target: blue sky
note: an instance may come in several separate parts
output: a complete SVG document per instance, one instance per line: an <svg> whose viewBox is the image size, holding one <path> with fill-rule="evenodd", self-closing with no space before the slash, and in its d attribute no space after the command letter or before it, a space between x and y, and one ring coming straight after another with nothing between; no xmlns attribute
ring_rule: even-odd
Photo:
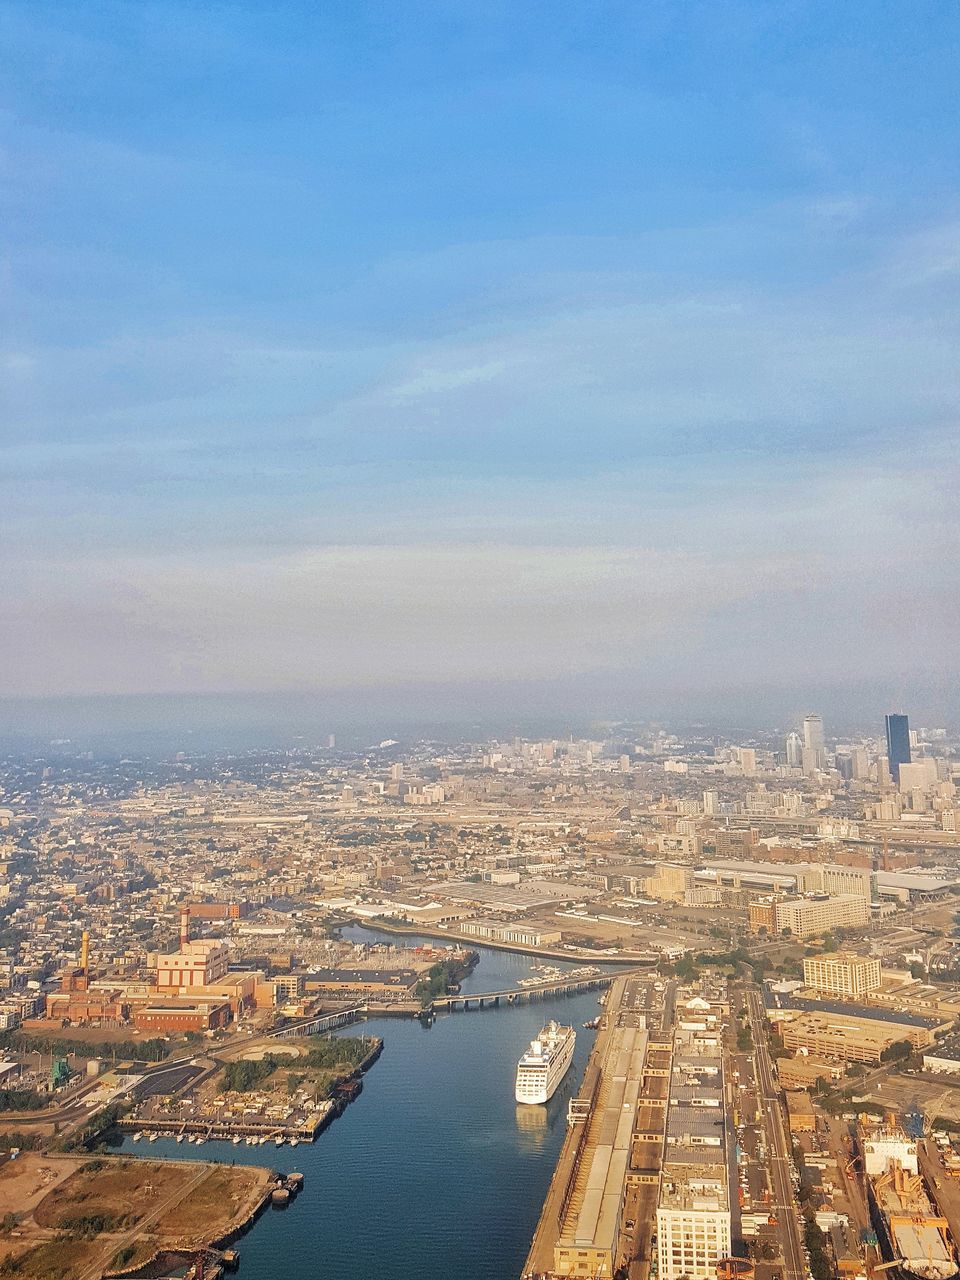
<svg viewBox="0 0 960 1280"><path fill-rule="evenodd" d="M960 9L945 3L386 3L0 3L0 511L0 695L322 690L457 681L562 681L704 691L870 681L890 695L954 673L960 594L957 440L960 353Z"/></svg>

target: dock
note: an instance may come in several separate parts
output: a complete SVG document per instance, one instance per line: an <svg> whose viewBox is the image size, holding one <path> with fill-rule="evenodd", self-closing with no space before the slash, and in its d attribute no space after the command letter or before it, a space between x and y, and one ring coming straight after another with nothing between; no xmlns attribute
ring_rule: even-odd
<svg viewBox="0 0 960 1280"><path fill-rule="evenodd" d="M614 978L604 1015L578 1094L569 1102L569 1127L522 1274L523 1280L578 1275L610 1277L640 1254L655 1210L663 1146L671 1056L672 988L632 974Z"/></svg>

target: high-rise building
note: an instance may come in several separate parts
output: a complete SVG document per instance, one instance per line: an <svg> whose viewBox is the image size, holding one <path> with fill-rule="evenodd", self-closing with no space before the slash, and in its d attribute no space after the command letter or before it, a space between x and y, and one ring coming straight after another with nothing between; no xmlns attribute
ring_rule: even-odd
<svg viewBox="0 0 960 1280"><path fill-rule="evenodd" d="M813 768L824 769L826 762L825 742L822 718L816 714L809 714L803 720L804 769L811 772Z"/></svg>
<svg viewBox="0 0 960 1280"><path fill-rule="evenodd" d="M786 737L786 763L788 768L800 768L802 764L803 741L799 734L794 731Z"/></svg>
<svg viewBox="0 0 960 1280"><path fill-rule="evenodd" d="M853 895L839 895L830 897L784 899L776 903L775 911L776 928L778 932L786 928L790 929L794 936L801 938L811 937L839 927L861 927L869 923L870 905L866 898Z"/></svg>
<svg viewBox="0 0 960 1280"><path fill-rule="evenodd" d="M852 766L852 777L858 780L869 778L870 765L868 753L865 749L857 747L853 749L851 756Z"/></svg>
<svg viewBox="0 0 960 1280"><path fill-rule="evenodd" d="M888 763L893 782L900 783L900 765L911 763L910 735L908 717L903 714L887 714L885 720Z"/></svg>
<svg viewBox="0 0 960 1280"><path fill-rule="evenodd" d="M804 984L828 995L856 1000L881 986L882 976L881 962L877 958L837 952L832 954L803 959Z"/></svg>

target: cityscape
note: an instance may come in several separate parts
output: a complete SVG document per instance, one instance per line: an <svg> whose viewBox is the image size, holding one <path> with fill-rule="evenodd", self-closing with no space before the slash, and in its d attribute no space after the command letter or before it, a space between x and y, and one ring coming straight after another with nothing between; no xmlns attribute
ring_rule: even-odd
<svg viewBox="0 0 960 1280"><path fill-rule="evenodd" d="M0 1280L960 1280L960 4L859 0L0 0Z"/></svg>
<svg viewBox="0 0 960 1280"><path fill-rule="evenodd" d="M6 1255L30 1274L139 1274L142 1267L228 1269L257 1239L266 1205L304 1214L331 1124L346 1135L391 1065L392 1042L415 1026L463 1071L443 1028L471 1025L499 1041L516 1138L530 1135L527 1113L541 1112L545 1145L510 1258L518 1277L782 1277L872 1276L880 1268L935 1280L955 1274L960 1227L960 837L957 830L960 734L894 713L879 717L873 733L836 737L820 713L747 741L644 723L609 725L602 737L338 745L335 734L280 752L100 757L61 741L40 755L7 754L0 762L2 865L3 1182ZM162 1156L157 1208L140 1212L118 1188L113 1160L132 1183ZM524 1032L548 1019L525 1055ZM490 956L512 967L487 980Z"/></svg>

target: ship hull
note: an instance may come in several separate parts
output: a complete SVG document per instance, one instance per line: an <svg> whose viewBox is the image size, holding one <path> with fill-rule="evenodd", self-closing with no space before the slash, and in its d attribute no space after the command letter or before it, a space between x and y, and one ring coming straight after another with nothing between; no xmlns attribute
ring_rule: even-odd
<svg viewBox="0 0 960 1280"><path fill-rule="evenodd" d="M537 1072L535 1076L519 1067L515 1089L515 1098L517 1103L523 1105L541 1105L549 1101L556 1091L572 1063L575 1044L575 1034L572 1032L560 1048L556 1058Z"/></svg>

